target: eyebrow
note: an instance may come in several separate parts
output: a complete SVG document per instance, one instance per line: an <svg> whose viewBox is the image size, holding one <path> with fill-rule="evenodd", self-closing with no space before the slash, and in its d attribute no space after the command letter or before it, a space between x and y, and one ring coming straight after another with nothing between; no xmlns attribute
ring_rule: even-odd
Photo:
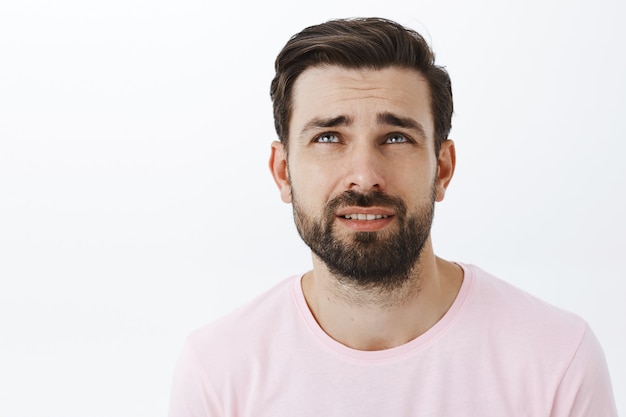
<svg viewBox="0 0 626 417"><path fill-rule="evenodd" d="M416 132L424 138L426 138L425 130L421 123L409 117L401 117L389 112L384 112L378 114L377 120L379 125L388 125L402 128L412 130Z"/></svg>
<svg viewBox="0 0 626 417"><path fill-rule="evenodd" d="M301 135L310 130L318 129L322 129L335 127L342 126L349 126L352 122L352 118L348 116L344 115L340 115L340 116L328 118L314 118L309 121L304 127L301 131Z"/></svg>
<svg viewBox="0 0 626 417"><path fill-rule="evenodd" d="M412 130L416 132L425 139L426 137L426 133L421 123L410 117L402 117L389 112L382 112L377 115L377 123L380 125L387 125ZM340 115L340 116L325 118L314 118L307 122L300 133L300 138L307 132L311 130L332 128L342 126L348 126L353 123L353 118L347 115Z"/></svg>

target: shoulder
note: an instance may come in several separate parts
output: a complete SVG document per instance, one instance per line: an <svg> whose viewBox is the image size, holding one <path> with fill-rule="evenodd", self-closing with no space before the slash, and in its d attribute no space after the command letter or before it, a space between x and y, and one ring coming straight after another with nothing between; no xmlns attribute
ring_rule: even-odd
<svg viewBox="0 0 626 417"><path fill-rule="evenodd" d="M293 276L281 282L230 313L190 333L184 344L175 368L171 394L170 415L190 415L198 409L209 415L223 415L228 403L223 393L228 391L234 386L245 386L250 383L250 375L265 362L268 354L272 352L272 346L289 341L292 334L291 329L297 325L294 302L293 290L299 281L299 276Z"/></svg>
<svg viewBox="0 0 626 417"><path fill-rule="evenodd" d="M289 343L293 334L292 329L297 326L297 316L294 312L293 288L299 281L299 276L293 276L281 282L235 310L218 319L191 332L186 339L176 367L180 387L193 381L195 383L202 380L203 392L210 392L218 387L222 381L246 377L254 365L266 357L276 343Z"/></svg>
<svg viewBox="0 0 626 417"><path fill-rule="evenodd" d="M586 338L593 336L585 320L579 316L549 303L516 287L509 283L488 273L473 265L463 265L471 284L464 323L473 332L467 336L483 341L488 349L498 355L510 356L510 360L526 358L537 364L550 365L565 370Z"/></svg>
<svg viewBox="0 0 626 417"><path fill-rule="evenodd" d="M473 346L477 352L481 352L484 362L482 366L503 371L505 375L518 381L527 381L527 390L534 390L537 398L553 393L548 399L552 404L554 416L581 416L594 415L615 416L609 376L603 352L592 330L584 319L577 315L546 302L472 265L463 265L470 287L461 326L457 326L468 346Z"/></svg>
<svg viewBox="0 0 626 417"><path fill-rule="evenodd" d="M465 274L470 276L472 289L470 301L475 309L490 316L494 321L514 323L519 326L537 331L548 331L557 330L556 334L569 334L581 340L588 324L578 315L547 302L473 265L463 265Z"/></svg>
<svg viewBox="0 0 626 417"><path fill-rule="evenodd" d="M223 345L230 350L245 341L249 342L258 337L265 337L271 328L268 323L280 324L277 318L293 317L293 288L300 276L292 276L280 282L248 302L229 313L193 331L188 337L187 343L196 346L204 351L218 349Z"/></svg>

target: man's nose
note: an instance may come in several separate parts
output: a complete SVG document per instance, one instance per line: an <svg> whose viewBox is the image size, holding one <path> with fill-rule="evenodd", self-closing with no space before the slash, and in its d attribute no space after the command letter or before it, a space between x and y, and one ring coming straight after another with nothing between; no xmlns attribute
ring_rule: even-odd
<svg viewBox="0 0 626 417"><path fill-rule="evenodd" d="M346 162L347 164L346 168L345 186L349 189L362 192L381 191L385 190L384 169L385 165L383 156L375 145L369 144L365 145L354 146L350 151Z"/></svg>

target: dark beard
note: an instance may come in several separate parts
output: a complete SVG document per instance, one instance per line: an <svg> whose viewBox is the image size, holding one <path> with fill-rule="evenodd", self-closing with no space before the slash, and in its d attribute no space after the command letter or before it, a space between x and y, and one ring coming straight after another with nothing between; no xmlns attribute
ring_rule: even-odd
<svg viewBox="0 0 626 417"><path fill-rule="evenodd" d="M408 280L418 263L423 247L429 236L433 218L436 187L433 183L431 201L420 208L418 214L408 217L406 204L399 198L390 196L381 192L362 193L347 191L331 200L325 207L322 220L308 215L298 203L297 195L293 195L293 208L296 227L302 239L338 278L369 288L374 287L387 290L392 290L401 286ZM383 232L355 232L348 242L336 237L333 228L335 222L337 209L346 206L369 207L373 206L386 207L394 210L397 230L390 234Z"/></svg>

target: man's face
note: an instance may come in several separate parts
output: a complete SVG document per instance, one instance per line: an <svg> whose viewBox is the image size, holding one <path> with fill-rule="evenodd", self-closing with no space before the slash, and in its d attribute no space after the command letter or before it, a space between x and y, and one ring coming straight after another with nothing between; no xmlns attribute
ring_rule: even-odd
<svg viewBox="0 0 626 417"><path fill-rule="evenodd" d="M453 149L450 145L441 147L447 158L452 151L451 167L440 168L441 163L434 153L434 131L427 83L417 71L391 67L381 70L358 70L325 66L310 68L301 74L294 85L292 117L290 121L288 158L281 144L274 143L271 164L284 201L293 203L295 223L303 240L335 275L363 284L393 287L405 281L418 262L422 249L429 238L435 200L442 200L454 164Z"/></svg>

